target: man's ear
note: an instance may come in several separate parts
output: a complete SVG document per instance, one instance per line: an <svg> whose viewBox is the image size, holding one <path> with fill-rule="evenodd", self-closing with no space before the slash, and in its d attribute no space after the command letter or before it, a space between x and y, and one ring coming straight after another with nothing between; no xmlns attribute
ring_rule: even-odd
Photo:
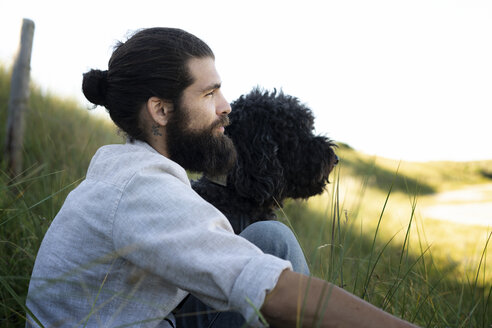
<svg viewBox="0 0 492 328"><path fill-rule="evenodd" d="M153 96L155 97L150 97L147 101L146 105L146 109L151 118L157 123L162 126L165 126L169 120L170 117L170 113L174 110L172 102L164 100L160 98Z"/></svg>

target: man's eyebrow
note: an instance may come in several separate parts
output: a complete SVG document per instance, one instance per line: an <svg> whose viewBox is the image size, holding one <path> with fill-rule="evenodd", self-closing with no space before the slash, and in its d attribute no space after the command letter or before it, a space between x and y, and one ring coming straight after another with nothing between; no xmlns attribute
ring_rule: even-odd
<svg viewBox="0 0 492 328"><path fill-rule="evenodd" d="M210 90L217 89L221 88L221 83L215 83L213 84L212 84L202 89L202 93L203 92Z"/></svg>

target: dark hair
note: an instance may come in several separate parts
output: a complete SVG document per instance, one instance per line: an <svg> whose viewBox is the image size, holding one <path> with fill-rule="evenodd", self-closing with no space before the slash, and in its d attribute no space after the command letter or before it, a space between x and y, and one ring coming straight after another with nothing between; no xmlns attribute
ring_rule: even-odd
<svg viewBox="0 0 492 328"><path fill-rule="evenodd" d="M83 75L82 89L86 98L94 104L104 106L117 126L124 131L131 140L137 139L145 140L146 136L140 125L139 116L142 106L150 97L154 96L177 103L184 89L193 83L193 79L188 70L187 63L192 58L214 57L212 50L200 39L184 30L173 28L150 28L139 30L125 42L118 42L109 61L107 71L91 70Z"/></svg>

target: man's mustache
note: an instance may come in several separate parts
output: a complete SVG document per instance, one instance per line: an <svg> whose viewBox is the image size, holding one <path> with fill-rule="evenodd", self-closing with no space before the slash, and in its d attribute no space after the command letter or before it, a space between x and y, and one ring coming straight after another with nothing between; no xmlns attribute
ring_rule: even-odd
<svg viewBox="0 0 492 328"><path fill-rule="evenodd" d="M230 125L230 121L228 115L222 115L212 124L211 128L212 130L216 128L221 126L225 127L229 125Z"/></svg>

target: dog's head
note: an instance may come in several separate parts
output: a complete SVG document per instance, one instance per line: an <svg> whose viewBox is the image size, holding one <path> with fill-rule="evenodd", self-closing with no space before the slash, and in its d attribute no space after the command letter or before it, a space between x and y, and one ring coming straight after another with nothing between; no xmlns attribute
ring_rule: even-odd
<svg viewBox="0 0 492 328"><path fill-rule="evenodd" d="M230 115L231 125L226 128L226 133L233 141L236 147L238 155L238 162L234 169L229 173L227 183L229 187L233 187L240 196L247 198L251 198L259 204L271 204L275 205L275 201L281 202L286 198L305 198L321 193L328 182L329 174L337 163L338 159L334 152L335 144L326 137L314 134L314 118L310 109L304 105L296 98L282 93L263 91L257 88L242 96L231 104L232 110Z"/></svg>

